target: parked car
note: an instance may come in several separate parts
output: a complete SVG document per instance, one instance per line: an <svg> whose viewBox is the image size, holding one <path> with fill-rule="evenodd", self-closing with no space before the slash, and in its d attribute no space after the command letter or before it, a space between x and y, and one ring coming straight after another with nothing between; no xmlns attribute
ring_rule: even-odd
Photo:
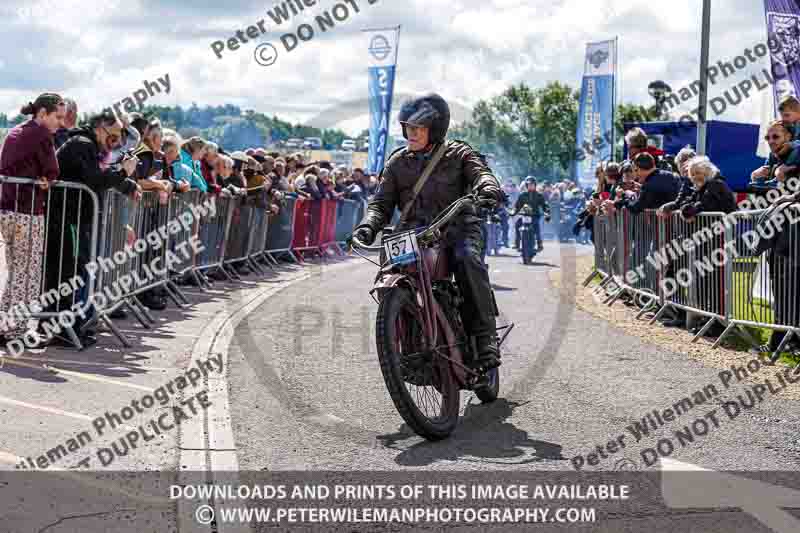
<svg viewBox="0 0 800 533"><path fill-rule="evenodd" d="M358 151L364 152L368 152L369 150L369 139L364 139L366 140L362 140L359 144Z"/></svg>
<svg viewBox="0 0 800 533"><path fill-rule="evenodd" d="M318 150L322 149L323 145L321 138L314 137L306 138L303 144L303 149Z"/></svg>
<svg viewBox="0 0 800 533"><path fill-rule="evenodd" d="M355 151L356 149L356 141L352 139L347 139L343 141L341 145L341 149L347 151Z"/></svg>
<svg viewBox="0 0 800 533"><path fill-rule="evenodd" d="M286 148L294 149L298 149L302 148L303 144L303 140L301 139L296 138L292 138L287 140L285 144Z"/></svg>

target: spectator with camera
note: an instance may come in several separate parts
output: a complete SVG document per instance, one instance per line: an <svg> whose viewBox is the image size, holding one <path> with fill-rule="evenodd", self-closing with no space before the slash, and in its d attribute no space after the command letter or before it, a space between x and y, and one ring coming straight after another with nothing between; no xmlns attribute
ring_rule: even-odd
<svg viewBox="0 0 800 533"><path fill-rule="evenodd" d="M625 208L634 215L640 213L647 209L657 209L667 203L676 199L679 191L679 183L674 174L657 168L655 159L650 153L640 152L633 156L632 162L638 181L641 185L641 189L637 198L633 201L627 198L622 199L614 205L618 208Z"/></svg>
<svg viewBox="0 0 800 533"><path fill-rule="evenodd" d="M127 154L120 163L101 169L101 161L121 144L123 125L110 110L91 117L86 126L72 130L67 141L57 152L60 170L60 179L67 181L76 181L87 186L99 196L106 190L112 187L138 198L142 191L135 181L138 158ZM66 268L61 269L51 268L46 270L46 290L54 289L75 275L81 276L87 282L77 295L63 296L48 310L57 312L70 309L73 303L86 304L88 298L87 289L89 275L85 268L91 257L91 233L93 222L93 203L81 197L80 191L70 190L65 194L52 195L49 207L47 257L59 257ZM76 316L75 332L79 332L84 323L94 313L91 308L82 316ZM91 345L97 341L89 330L81 333L80 340L85 345Z"/></svg>
<svg viewBox="0 0 800 533"><path fill-rule="evenodd" d="M584 209L578 214L575 225L573 227L573 234L577 237L580 235L582 228L589 232L590 239L593 244L595 243L594 232L594 220L601 212L601 208L603 201L599 192L593 192Z"/></svg>

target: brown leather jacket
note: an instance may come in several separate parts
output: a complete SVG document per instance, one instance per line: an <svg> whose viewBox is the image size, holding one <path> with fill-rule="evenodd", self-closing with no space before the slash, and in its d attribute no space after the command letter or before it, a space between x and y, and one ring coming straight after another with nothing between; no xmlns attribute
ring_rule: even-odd
<svg viewBox="0 0 800 533"><path fill-rule="evenodd" d="M445 153L423 187L407 217L408 223L416 225L427 225L440 213L457 199L469 193L474 192L485 198L501 201L503 196L499 182L488 167L480 158L478 152L462 141L446 141L447 145ZM369 226L376 233L389 223L396 207L402 211L413 195L413 189L435 149L431 150L424 158L404 148L391 155L382 173L383 180L379 186L374 198L369 204L367 212L359 227Z"/></svg>

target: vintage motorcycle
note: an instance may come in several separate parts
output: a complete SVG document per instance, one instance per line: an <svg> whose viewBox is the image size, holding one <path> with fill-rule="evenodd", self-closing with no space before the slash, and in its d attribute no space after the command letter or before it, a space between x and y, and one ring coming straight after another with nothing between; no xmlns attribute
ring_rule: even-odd
<svg viewBox="0 0 800 533"><path fill-rule="evenodd" d="M539 223L533 215L533 211L529 205L526 205L520 210L521 222L520 228L521 240L520 246L522 259L524 264L530 264L537 252L536 248L537 244L534 235L534 229L533 225Z"/></svg>
<svg viewBox="0 0 800 533"><path fill-rule="evenodd" d="M485 404L498 398L500 382L499 368L483 373L476 372L470 366L476 354L475 339L467 336L460 315L460 308L463 298L449 267L443 240L442 228L464 208L478 204L478 200L470 195L457 200L442 212L428 227L421 230L395 231L391 228L384 228L381 246L367 246L353 238L353 250L381 251L381 260L373 288L370 293L379 305L377 316L376 339L378 355L385 383L395 406L404 421L419 435L429 440L438 440L448 437L457 425L460 406L460 390L471 390ZM500 347L513 327L512 323L497 327Z"/></svg>

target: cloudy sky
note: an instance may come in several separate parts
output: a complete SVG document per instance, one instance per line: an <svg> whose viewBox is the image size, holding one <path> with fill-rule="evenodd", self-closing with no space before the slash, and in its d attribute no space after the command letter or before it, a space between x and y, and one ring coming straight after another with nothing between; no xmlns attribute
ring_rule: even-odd
<svg viewBox="0 0 800 533"><path fill-rule="evenodd" d="M280 37L345 0L321 0L287 23L276 25L266 13L282 2L266 0L4 0L0 10L5 48L0 58L0 111L15 115L21 105L43 91L55 91L77 99L81 111L100 110L130 95L147 81L170 75L171 94L155 94L147 104L216 105L230 103L295 121L312 121L325 127L332 119L351 132L367 126L366 103L367 84L364 28L402 25L395 93L401 96L435 89L455 105L457 116L479 100L497 94L510 84L522 81L538 87L554 79L578 87L582 73L585 42L620 37L620 96L622 101L651 104L646 88L652 80L662 79L678 90L698 77L699 64L701 0L642 1L636 0L402 0L347 0L350 18L286 53ZM713 2L711 61L730 60L766 38L762 0L717 0ZM262 20L267 32L216 58L211 43L226 40ZM718 117L726 120L758 122L760 94ZM254 48L261 42L275 43L279 54L276 63L265 68L254 61ZM711 87L712 98L742 78L760 72L764 65L753 64L737 76ZM687 110L697 106L695 98L686 103Z"/></svg>

